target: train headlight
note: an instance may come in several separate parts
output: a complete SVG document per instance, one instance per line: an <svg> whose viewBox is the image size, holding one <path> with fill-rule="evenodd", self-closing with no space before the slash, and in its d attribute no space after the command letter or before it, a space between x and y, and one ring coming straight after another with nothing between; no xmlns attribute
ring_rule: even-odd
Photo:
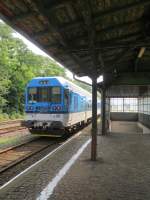
<svg viewBox="0 0 150 200"><path fill-rule="evenodd" d="M52 109L54 111L60 111L62 109L61 106L57 105L55 106L53 106Z"/></svg>
<svg viewBox="0 0 150 200"><path fill-rule="evenodd" d="M28 106L27 109L29 110L33 110L35 108L32 106Z"/></svg>
<svg viewBox="0 0 150 200"><path fill-rule="evenodd" d="M61 110L61 106L57 106L57 110L60 111Z"/></svg>

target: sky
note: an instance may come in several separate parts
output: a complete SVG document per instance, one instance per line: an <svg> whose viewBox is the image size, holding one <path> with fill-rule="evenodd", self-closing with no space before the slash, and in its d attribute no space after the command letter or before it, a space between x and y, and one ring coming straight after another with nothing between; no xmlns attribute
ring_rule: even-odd
<svg viewBox="0 0 150 200"><path fill-rule="evenodd" d="M19 33L15 31L14 35L13 33L14 37L20 38L27 46L30 50L36 54L48 57L54 60L54 59L47 54L38 47L31 42ZM59 63L57 62L60 66L65 68L66 69L66 72L67 76L71 79L73 79L73 75L72 72L67 69ZM80 77L76 77L79 79L86 82L91 84L92 82L90 78L86 76L81 78ZM100 77L97 79L97 82L101 82L103 79L104 78ZM0 21L2 21L1 19Z"/></svg>

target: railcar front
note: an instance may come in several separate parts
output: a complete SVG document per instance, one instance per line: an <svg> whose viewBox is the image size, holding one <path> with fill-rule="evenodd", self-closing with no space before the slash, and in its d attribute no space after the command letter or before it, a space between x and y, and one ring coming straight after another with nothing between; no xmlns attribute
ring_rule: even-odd
<svg viewBox="0 0 150 200"><path fill-rule="evenodd" d="M67 87L67 84L66 86L61 83L57 78L36 78L31 80L27 86L26 93L26 100L25 109L26 115L25 126L29 129L32 134L45 135L58 135L64 134L64 130L66 126L66 113L68 113L69 107L68 108L69 102L69 91Z"/></svg>

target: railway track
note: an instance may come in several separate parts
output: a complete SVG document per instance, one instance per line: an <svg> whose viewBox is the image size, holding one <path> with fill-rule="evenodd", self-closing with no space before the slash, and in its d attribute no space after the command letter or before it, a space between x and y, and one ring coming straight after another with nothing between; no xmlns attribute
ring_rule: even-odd
<svg viewBox="0 0 150 200"><path fill-rule="evenodd" d="M21 124L22 120L18 119L20 120L15 120L5 121L0 123L0 136L1 136L8 133L14 132L19 130L19 131L27 129L25 128L27 127L23 127Z"/></svg>
<svg viewBox="0 0 150 200"><path fill-rule="evenodd" d="M56 143L56 141L52 141L39 138L36 139L31 141L30 141L26 143L22 144L19 145L8 149L0 152L0 173L1 173L18 164L32 156L47 148L51 145L55 143Z"/></svg>
<svg viewBox="0 0 150 200"><path fill-rule="evenodd" d="M6 125L10 124L8 125L16 123L20 123L24 120L20 119L16 119L18 120L14 120L4 121L0 122L0 126Z"/></svg>
<svg viewBox="0 0 150 200"><path fill-rule="evenodd" d="M0 152L0 186L4 185L7 182L20 173L28 168L41 159L46 156L51 152L55 151L58 147L61 147L65 143L78 134L86 126L76 130L71 134L67 135L63 137L54 137L42 138L42 137L34 139L33 140L15 147L12 147L6 150Z"/></svg>

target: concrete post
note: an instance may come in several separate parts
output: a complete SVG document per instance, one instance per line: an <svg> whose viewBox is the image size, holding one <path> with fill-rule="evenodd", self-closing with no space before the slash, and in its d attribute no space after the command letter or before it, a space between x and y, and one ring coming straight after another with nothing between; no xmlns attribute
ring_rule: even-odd
<svg viewBox="0 0 150 200"><path fill-rule="evenodd" d="M97 155L97 79L98 78L94 77L92 79L92 135L91 150L91 159L92 161L96 161Z"/></svg>

